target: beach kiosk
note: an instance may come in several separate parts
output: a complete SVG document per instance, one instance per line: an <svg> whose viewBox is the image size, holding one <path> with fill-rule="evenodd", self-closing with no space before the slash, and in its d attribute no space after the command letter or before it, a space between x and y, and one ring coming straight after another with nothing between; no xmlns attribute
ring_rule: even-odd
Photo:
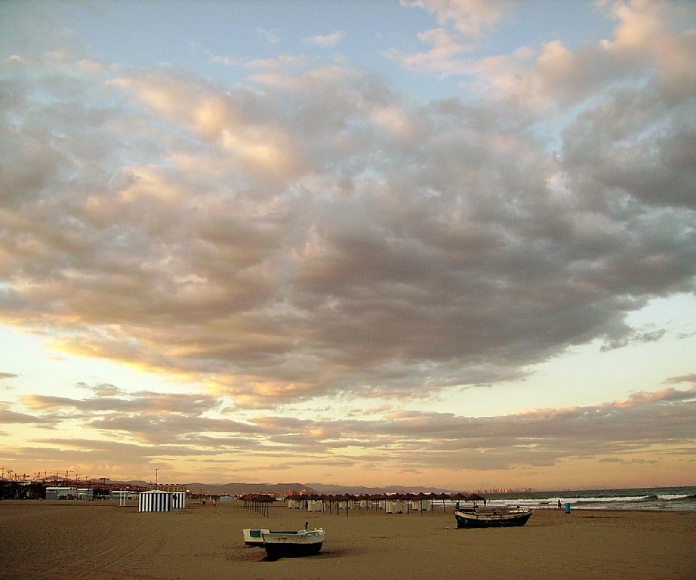
<svg viewBox="0 0 696 580"><path fill-rule="evenodd" d="M167 512L173 509L183 509L185 506L185 492L170 492L158 490L153 490L139 493L139 512Z"/></svg>

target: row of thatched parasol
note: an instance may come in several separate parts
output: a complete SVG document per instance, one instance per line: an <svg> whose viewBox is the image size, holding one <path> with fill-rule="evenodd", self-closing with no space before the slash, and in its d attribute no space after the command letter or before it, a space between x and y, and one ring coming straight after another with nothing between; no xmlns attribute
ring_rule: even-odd
<svg viewBox="0 0 696 580"><path fill-rule="evenodd" d="M474 493L467 493L459 492L450 494L446 493L427 493L421 492L417 494L411 493L390 493L368 494L342 494L338 495L324 494L299 494L287 496L285 499L304 500L345 501L366 501L370 502L375 501L395 500L424 501L484 501L483 497Z"/></svg>
<svg viewBox="0 0 696 580"><path fill-rule="evenodd" d="M451 494L443 493L410 493L348 494L297 494L286 496L285 500L306 501L321 501L328 505L330 514L335 506L337 516L340 512L341 503L345 502L347 508L350 503L366 503L377 509L380 502L389 501L407 501L407 510L410 510L411 502L419 502L420 506L419 510L422 516L424 503L442 501L444 510L446 501L464 501L469 502L486 501L483 497L477 494L460 492ZM246 494L240 498L244 503L245 508L254 510L268 517L268 507L270 503L276 502L276 498L270 495L262 494ZM348 515L349 509L345 509L346 515Z"/></svg>
<svg viewBox="0 0 696 580"><path fill-rule="evenodd" d="M265 494L246 494L239 497L243 502L243 507L246 509L251 509L261 514L267 518L269 514L268 510L270 504L277 501L274 496Z"/></svg>

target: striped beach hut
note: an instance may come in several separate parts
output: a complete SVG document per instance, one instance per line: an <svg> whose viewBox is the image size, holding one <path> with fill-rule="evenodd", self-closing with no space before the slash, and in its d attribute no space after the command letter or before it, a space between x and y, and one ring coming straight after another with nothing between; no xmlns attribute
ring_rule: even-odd
<svg viewBox="0 0 696 580"><path fill-rule="evenodd" d="M172 498L172 509L184 509L186 502L186 491L177 491L175 492L171 492Z"/></svg>
<svg viewBox="0 0 696 580"><path fill-rule="evenodd" d="M158 490L153 490L139 493L139 512L167 512L173 509L182 509L185 505L185 492L169 492Z"/></svg>

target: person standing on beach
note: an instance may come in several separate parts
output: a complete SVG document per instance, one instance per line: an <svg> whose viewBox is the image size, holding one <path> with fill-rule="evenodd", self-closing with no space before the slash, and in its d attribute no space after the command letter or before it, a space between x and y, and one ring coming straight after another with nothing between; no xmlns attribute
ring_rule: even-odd
<svg viewBox="0 0 696 580"><path fill-rule="evenodd" d="M562 503L560 499L558 499L557 506L558 509L562 509Z"/></svg>

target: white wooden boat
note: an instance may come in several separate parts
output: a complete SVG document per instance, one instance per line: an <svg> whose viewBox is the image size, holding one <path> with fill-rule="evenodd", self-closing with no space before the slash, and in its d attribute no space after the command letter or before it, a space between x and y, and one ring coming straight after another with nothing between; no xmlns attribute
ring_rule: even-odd
<svg viewBox="0 0 696 580"><path fill-rule="evenodd" d="M285 557L295 557L313 555L320 552L325 536L325 531L320 528L309 530L305 528L297 531L266 531L262 533L263 545L265 549L269 560L275 560Z"/></svg>
<svg viewBox="0 0 696 580"><path fill-rule="evenodd" d="M246 545L262 547L263 545L263 532L267 533L271 530L262 528L248 528L243 530L244 541Z"/></svg>

